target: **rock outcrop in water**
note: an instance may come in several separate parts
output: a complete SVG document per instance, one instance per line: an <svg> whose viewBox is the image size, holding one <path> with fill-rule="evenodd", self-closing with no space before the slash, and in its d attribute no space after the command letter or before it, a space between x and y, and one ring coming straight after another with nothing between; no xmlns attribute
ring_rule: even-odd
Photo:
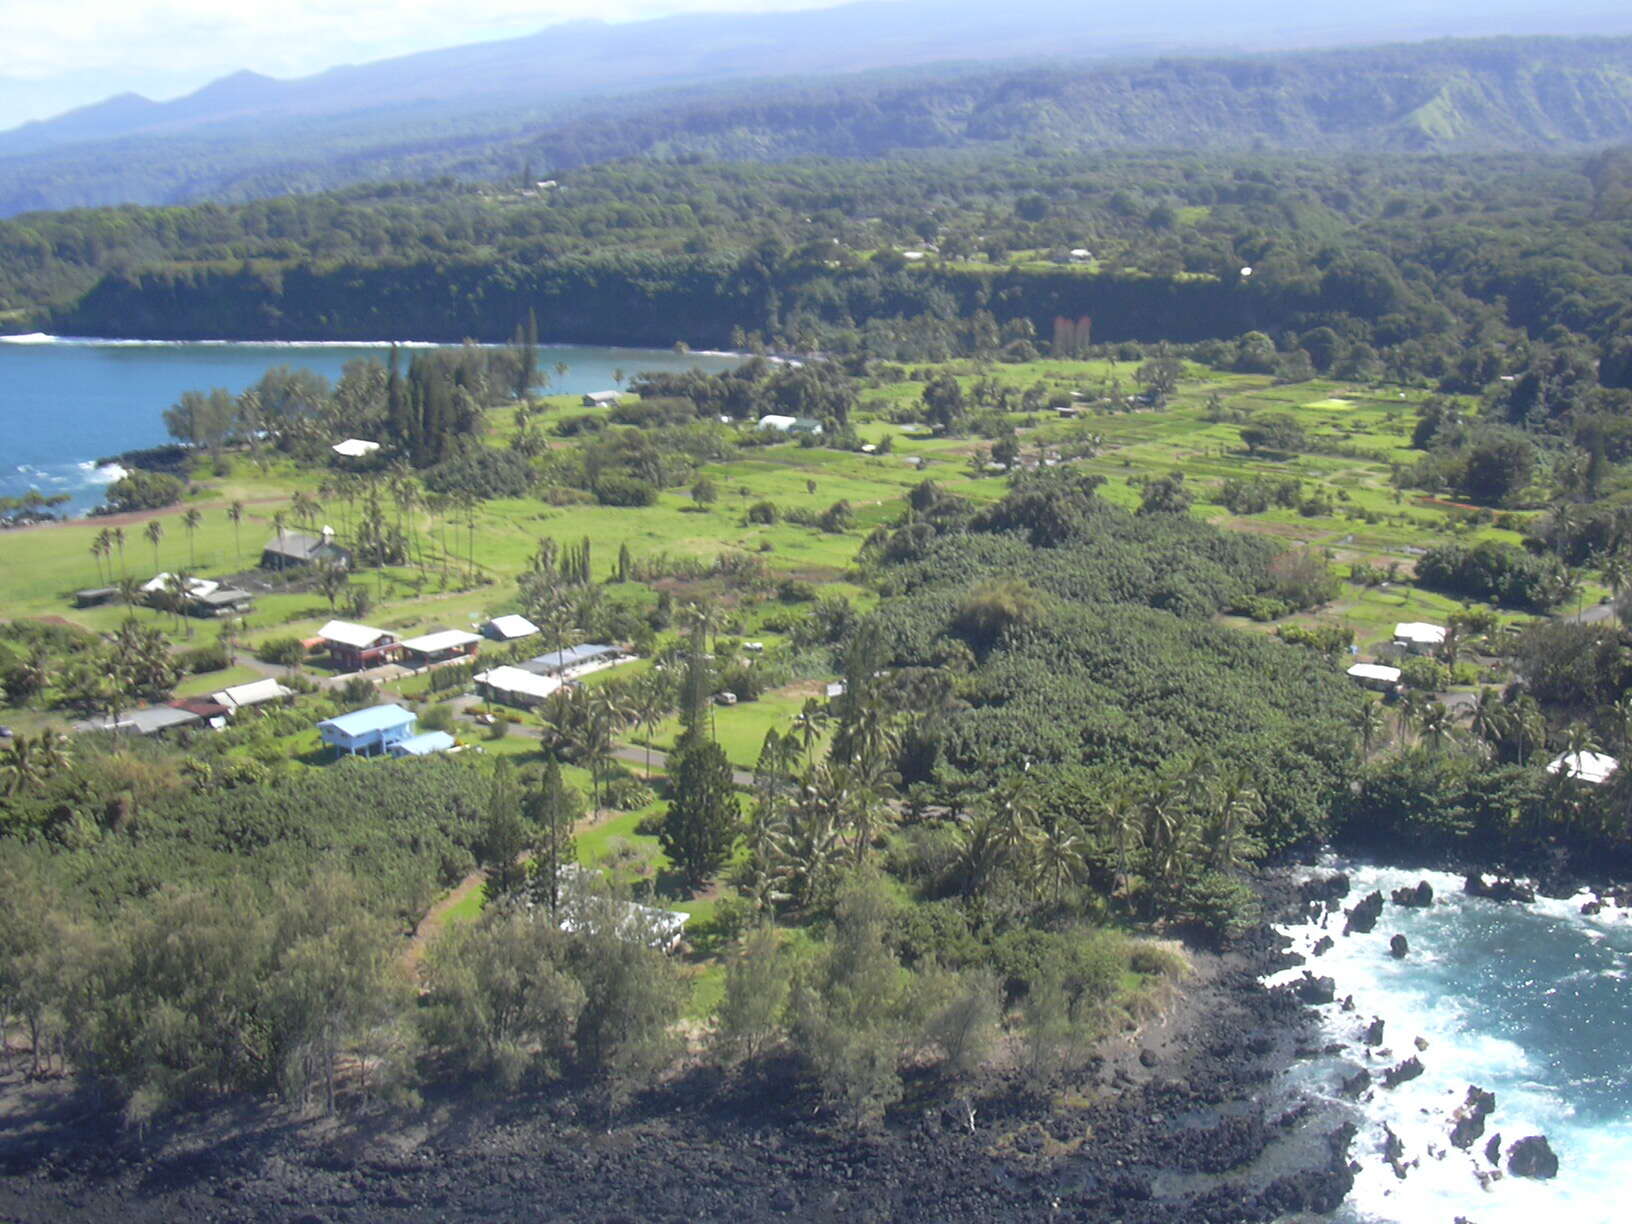
<svg viewBox="0 0 1632 1224"><path fill-rule="evenodd" d="M1344 930L1345 934L1355 933L1368 934L1373 931L1381 915L1384 903L1381 891L1373 891L1349 911Z"/></svg>
<svg viewBox="0 0 1632 1224"><path fill-rule="evenodd" d="M1382 1045L1384 1038L1385 1023L1382 1017L1374 1017L1367 1027L1364 1036L1364 1041L1367 1046L1375 1047Z"/></svg>
<svg viewBox="0 0 1632 1224"><path fill-rule="evenodd" d="M1470 1085L1465 1101L1453 1114L1453 1125L1450 1138L1453 1145L1464 1150L1471 1148L1473 1144L1484 1132L1486 1119L1495 1107L1495 1094Z"/></svg>
<svg viewBox="0 0 1632 1224"><path fill-rule="evenodd" d="M1416 908L1424 908L1432 905L1434 897L1433 888L1427 880L1422 880L1414 887L1404 887L1394 890L1391 894L1391 901L1398 906Z"/></svg>
<svg viewBox="0 0 1632 1224"><path fill-rule="evenodd" d="M1508 878L1499 877L1488 882L1481 872L1472 872L1467 875L1464 882L1464 892L1468 895L1504 902L1532 903L1535 899L1535 891L1530 885Z"/></svg>
<svg viewBox="0 0 1632 1224"><path fill-rule="evenodd" d="M1423 1064L1419 1058L1412 1056L1385 1071L1382 1076L1383 1086L1391 1088L1420 1076L1424 1073Z"/></svg>
<svg viewBox="0 0 1632 1224"><path fill-rule="evenodd" d="M1317 877L1304 881L1300 886L1300 896L1304 901L1323 902L1341 899L1348 895L1351 886L1348 874L1340 872L1326 877Z"/></svg>
<svg viewBox="0 0 1632 1224"><path fill-rule="evenodd" d="M1335 1000L1335 980L1330 977L1317 977L1306 970L1301 978L1294 984L1293 991L1300 1002L1313 1005L1329 1004Z"/></svg>
<svg viewBox="0 0 1632 1224"><path fill-rule="evenodd" d="M1409 948L1407 939L1403 934L1397 933L1390 938L1390 954L1396 959L1402 959L1408 954Z"/></svg>
<svg viewBox="0 0 1632 1224"><path fill-rule="evenodd" d="M1559 1168L1559 1159L1544 1136L1529 1136L1516 1141L1507 1151L1507 1170L1510 1175L1538 1179L1551 1179L1557 1175Z"/></svg>

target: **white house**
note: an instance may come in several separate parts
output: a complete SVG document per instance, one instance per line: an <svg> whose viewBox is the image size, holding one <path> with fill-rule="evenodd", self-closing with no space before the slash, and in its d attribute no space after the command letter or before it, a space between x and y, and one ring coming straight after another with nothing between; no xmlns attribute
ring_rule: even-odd
<svg viewBox="0 0 1632 1224"><path fill-rule="evenodd" d="M513 666L500 666L475 675L472 679L480 692L489 699L516 706L527 707L542 701L562 687L562 681L556 676L542 676Z"/></svg>
<svg viewBox="0 0 1632 1224"><path fill-rule="evenodd" d="M343 457L356 459L366 457L380 450L382 445L375 441L353 438L349 438L331 446L333 452Z"/></svg>
<svg viewBox="0 0 1632 1224"><path fill-rule="evenodd" d="M1399 684L1401 679L1401 669L1378 664L1358 663L1347 669L1347 674L1365 687L1381 691L1390 689Z"/></svg>
<svg viewBox="0 0 1632 1224"><path fill-rule="evenodd" d="M211 699L233 712L247 707L292 697L294 692L271 677L246 684L230 687L212 694Z"/></svg>
<svg viewBox="0 0 1632 1224"><path fill-rule="evenodd" d="M1394 644L1411 653L1429 653L1443 646L1447 631L1445 627L1423 622L1404 622L1396 624L1394 632Z"/></svg>
<svg viewBox="0 0 1632 1224"><path fill-rule="evenodd" d="M617 405L621 400L623 392L615 390L605 390L587 393L582 398L582 405L588 407L599 407Z"/></svg>
<svg viewBox="0 0 1632 1224"><path fill-rule="evenodd" d="M1546 768L1553 775L1563 774L1569 778L1584 781L1593 785L1600 785L1606 782L1618 767L1617 759L1607 755L1591 751L1583 751L1575 753L1566 753L1549 763Z"/></svg>

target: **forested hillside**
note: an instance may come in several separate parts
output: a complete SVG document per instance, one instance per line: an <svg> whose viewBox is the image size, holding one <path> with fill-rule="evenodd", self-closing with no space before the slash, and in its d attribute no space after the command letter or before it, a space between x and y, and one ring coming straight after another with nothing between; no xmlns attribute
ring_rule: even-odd
<svg viewBox="0 0 1632 1224"><path fill-rule="evenodd" d="M1091 343L1148 340L1197 342L1259 333L1269 366L1276 344L1301 335L1317 370L1443 379L1449 389L1479 390L1518 342L1578 336L1611 357L1628 333L1629 158L1619 153L1583 159L1370 157L1306 158L938 153L878 162L803 161L770 165L617 163L565 176L549 191L439 184L364 189L240 205L39 214L0 223L0 302L13 330L174 338L508 340L531 311L545 340L802 349L907 361L1046 344L1065 357Z"/></svg>
<svg viewBox="0 0 1632 1224"><path fill-rule="evenodd" d="M280 95L275 82L231 79L210 88L250 100L217 111L185 106L166 122L130 99L109 104L107 117L127 116L137 130L98 137L92 118L65 119L64 144L46 146L26 132L0 139L0 214L88 205L249 199L384 179L495 178L530 172L541 177L612 159L698 157L758 160L814 155L874 157L900 150L985 148L1084 150L1164 148L1216 151L1539 151L1598 147L1632 138L1632 40L1494 39L1246 58L918 69L853 76L721 84L732 74L700 72L657 93L560 97L403 97L386 109L364 98L318 115ZM1068 40L1049 49L1052 54L1084 54Z"/></svg>

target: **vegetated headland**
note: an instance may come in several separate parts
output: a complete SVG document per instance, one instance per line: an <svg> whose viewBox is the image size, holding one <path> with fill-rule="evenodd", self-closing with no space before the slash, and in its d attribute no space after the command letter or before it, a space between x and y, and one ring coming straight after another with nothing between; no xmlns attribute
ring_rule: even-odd
<svg viewBox="0 0 1632 1224"><path fill-rule="evenodd" d="M570 252L446 325L512 343L353 363L337 383L279 369L239 396L199 389L167 414L176 447L132 460L107 495L117 517L4 533L1 998L7 1021L7 1211L439 1219L458 1214L876 1214L944 1218L1074 1211L1109 1220L1330 1210L1347 1188L1347 1132L1313 1104L1265 1089L1306 1045L1298 997L1257 983L1282 962L1264 919L1285 912L1289 886L1261 868L1326 844L1539 877L1551 888L1625 869L1625 666L1627 325L1617 275L1591 266L1625 239L1615 157L1479 176L1474 162L1271 163L1120 162L1116 187L1069 159L1035 169L1018 196L998 168L949 182L902 171L900 213L872 215L874 167L686 168L692 179L848 181L856 197L772 234L713 257L663 250L692 227L652 205L642 239L601 258L669 261L675 280L585 292L585 310L656 311L710 257L718 316L674 309L666 339L784 353L718 374L641 374L583 399L549 395L543 278L585 266ZM86 313L121 300L145 320L260 319L329 276L307 236L266 257L255 205L212 213L220 245L153 271L45 270L29 307ZM417 197L403 225L460 210L562 221L538 192ZM355 265L379 285L438 287L430 260ZM286 203L373 223L392 215L379 194Z"/></svg>

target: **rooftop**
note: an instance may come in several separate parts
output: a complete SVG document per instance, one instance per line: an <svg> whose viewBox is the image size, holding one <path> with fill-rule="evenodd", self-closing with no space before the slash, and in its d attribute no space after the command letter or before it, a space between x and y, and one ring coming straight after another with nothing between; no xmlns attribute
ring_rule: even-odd
<svg viewBox="0 0 1632 1224"><path fill-rule="evenodd" d="M212 699L229 708L237 708L289 697L293 695L292 691L274 679L269 678L241 685L232 686L211 695Z"/></svg>
<svg viewBox="0 0 1632 1224"><path fill-rule="evenodd" d="M444 630L399 642L405 649L418 653L437 653L478 643L482 640L479 635L464 630Z"/></svg>
<svg viewBox="0 0 1632 1224"><path fill-rule="evenodd" d="M364 649L373 645L381 638L390 636L386 631L364 625L336 620L331 620L319 630L318 636L327 641L334 642L360 649Z"/></svg>
<svg viewBox="0 0 1632 1224"><path fill-rule="evenodd" d="M558 651L550 652L530 659L523 666L528 670L547 673L557 672L585 663L620 653L617 647L605 644L581 644Z"/></svg>
<svg viewBox="0 0 1632 1224"><path fill-rule="evenodd" d="M1446 629L1442 626L1420 622L1402 622L1395 626L1394 635L1395 639L1424 644L1441 645L1445 641Z"/></svg>
<svg viewBox="0 0 1632 1224"><path fill-rule="evenodd" d="M512 666L500 666L473 676L475 682L488 685L497 690L541 699L549 696L561 688L561 681L551 676L543 676Z"/></svg>
<svg viewBox="0 0 1632 1224"><path fill-rule="evenodd" d="M457 746L453 736L444 731L431 731L402 740L391 746L389 750L395 755L404 756L423 756L445 751Z"/></svg>
<svg viewBox="0 0 1632 1224"><path fill-rule="evenodd" d="M187 593L195 597L207 597L219 589L221 584L212 580L200 578L188 578L186 584ZM175 575L168 572L162 572L142 585L141 590L146 593L169 592Z"/></svg>
<svg viewBox="0 0 1632 1224"><path fill-rule="evenodd" d="M354 738L411 724L416 721L416 715L400 706L392 704L366 708L320 722L317 726L330 728L346 736Z"/></svg>
<svg viewBox="0 0 1632 1224"><path fill-rule="evenodd" d="M335 444L330 448L335 453L347 458L361 458L380 450L381 444L374 441L353 438L349 438L341 442Z"/></svg>
<svg viewBox="0 0 1632 1224"><path fill-rule="evenodd" d="M539 632L538 627L524 616L517 614L494 617L489 623L490 627L501 637L507 640L530 636Z"/></svg>
<svg viewBox="0 0 1632 1224"><path fill-rule="evenodd" d="M1398 683L1401 678L1401 669L1377 664L1357 663L1346 670L1349 676L1359 679L1367 679L1381 681L1389 683Z"/></svg>
<svg viewBox="0 0 1632 1224"><path fill-rule="evenodd" d="M1606 782L1618 767L1617 758L1591 751L1583 751L1576 753L1565 753L1548 764L1547 771L1555 776L1563 772L1568 778L1578 779L1596 785Z"/></svg>

